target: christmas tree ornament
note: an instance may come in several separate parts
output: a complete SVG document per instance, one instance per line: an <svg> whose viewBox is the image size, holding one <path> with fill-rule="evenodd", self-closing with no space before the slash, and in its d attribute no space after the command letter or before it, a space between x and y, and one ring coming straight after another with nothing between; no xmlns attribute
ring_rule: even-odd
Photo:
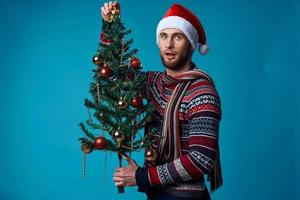
<svg viewBox="0 0 300 200"><path fill-rule="evenodd" d="M86 153L83 152L82 163L82 177L85 177L86 173Z"/></svg>
<svg viewBox="0 0 300 200"><path fill-rule="evenodd" d="M142 65L139 59L134 57L134 59L133 57L130 61L130 65L134 70L138 70L141 69Z"/></svg>
<svg viewBox="0 0 300 200"><path fill-rule="evenodd" d="M128 106L128 104L125 99L121 97L119 101L118 102L118 107L121 109L126 109Z"/></svg>
<svg viewBox="0 0 300 200"><path fill-rule="evenodd" d="M96 138L95 142L94 140L94 145L96 149L102 150L106 148L106 141L105 137L101 136L98 136L100 137Z"/></svg>
<svg viewBox="0 0 300 200"><path fill-rule="evenodd" d="M114 21L120 17L120 7L118 3L114 5L113 6L111 12L110 18L109 21L110 22Z"/></svg>
<svg viewBox="0 0 300 200"><path fill-rule="evenodd" d="M106 65L102 65L104 66L99 67L99 75L102 77L110 77L112 74L112 70L108 67Z"/></svg>
<svg viewBox="0 0 300 200"><path fill-rule="evenodd" d="M90 143L84 140L82 140L81 149L83 153L82 162L82 177L85 177L86 173L86 155L92 152L94 148L92 143Z"/></svg>
<svg viewBox="0 0 300 200"><path fill-rule="evenodd" d="M92 152L94 148L95 147L91 144L86 142L82 142L81 149L84 154L88 154Z"/></svg>
<svg viewBox="0 0 300 200"><path fill-rule="evenodd" d="M145 159L145 160L150 161L154 161L156 159L157 155L155 151L151 148L150 148L146 150L144 155Z"/></svg>
<svg viewBox="0 0 300 200"><path fill-rule="evenodd" d="M100 102L100 88L99 83L98 81L96 85L97 89L97 100L98 100L97 104L101 103Z"/></svg>
<svg viewBox="0 0 300 200"><path fill-rule="evenodd" d="M103 60L99 57L101 56L96 55L94 56L93 57L93 62L95 65L99 65L103 64Z"/></svg>
<svg viewBox="0 0 300 200"><path fill-rule="evenodd" d="M116 143L121 143L125 138L124 132L119 128L113 133L113 138L118 142Z"/></svg>
<svg viewBox="0 0 300 200"><path fill-rule="evenodd" d="M132 104L131 104L134 108L138 108L142 107L143 103L143 98L142 97L138 95L139 96L135 96L132 100Z"/></svg>

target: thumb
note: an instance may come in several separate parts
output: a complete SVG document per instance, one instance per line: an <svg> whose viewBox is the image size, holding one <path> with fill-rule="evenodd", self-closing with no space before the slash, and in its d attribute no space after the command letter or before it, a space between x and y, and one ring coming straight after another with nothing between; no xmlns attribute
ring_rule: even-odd
<svg viewBox="0 0 300 200"><path fill-rule="evenodd" d="M137 164L135 160L134 160L126 154L124 153L120 153L121 156L127 161L129 165L132 165L137 166Z"/></svg>

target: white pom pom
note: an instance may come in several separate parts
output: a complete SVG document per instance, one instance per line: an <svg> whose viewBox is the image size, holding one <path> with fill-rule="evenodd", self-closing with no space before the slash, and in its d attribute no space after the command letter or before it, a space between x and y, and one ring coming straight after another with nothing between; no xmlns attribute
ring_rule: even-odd
<svg viewBox="0 0 300 200"><path fill-rule="evenodd" d="M209 49L207 44L202 45L200 44L198 48L200 49L198 49L199 51L202 55L207 54Z"/></svg>

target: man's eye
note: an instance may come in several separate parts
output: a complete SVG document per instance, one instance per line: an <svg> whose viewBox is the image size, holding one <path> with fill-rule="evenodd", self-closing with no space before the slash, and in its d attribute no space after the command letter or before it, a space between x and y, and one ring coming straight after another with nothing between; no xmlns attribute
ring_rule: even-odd
<svg viewBox="0 0 300 200"><path fill-rule="evenodd" d="M168 37L166 35L162 34L161 37L162 39L166 39Z"/></svg>
<svg viewBox="0 0 300 200"><path fill-rule="evenodd" d="M174 38L177 40L181 40L183 37L180 35L178 35Z"/></svg>

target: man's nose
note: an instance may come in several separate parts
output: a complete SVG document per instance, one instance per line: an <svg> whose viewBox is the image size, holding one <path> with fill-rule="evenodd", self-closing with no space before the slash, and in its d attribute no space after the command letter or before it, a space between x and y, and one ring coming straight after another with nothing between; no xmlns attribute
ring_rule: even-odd
<svg viewBox="0 0 300 200"><path fill-rule="evenodd" d="M166 42L166 48L168 48L169 49L174 47L173 40L172 39L168 39Z"/></svg>

